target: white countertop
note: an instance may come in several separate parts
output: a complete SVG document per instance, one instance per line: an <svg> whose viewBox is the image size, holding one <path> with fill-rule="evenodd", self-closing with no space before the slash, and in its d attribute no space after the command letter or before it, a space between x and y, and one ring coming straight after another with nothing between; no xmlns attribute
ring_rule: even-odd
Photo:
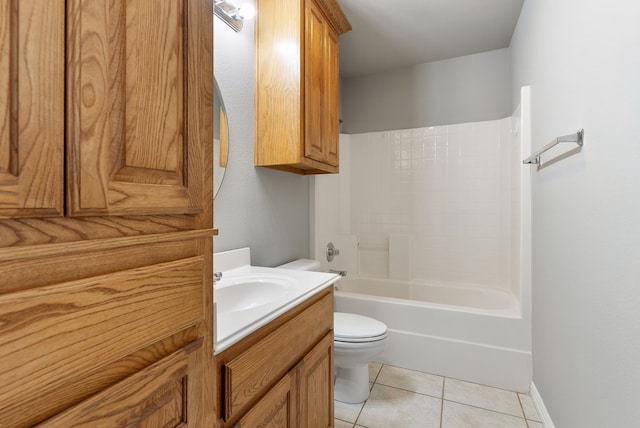
<svg viewBox="0 0 640 428"><path fill-rule="evenodd" d="M245 265L237 268L223 271L223 278L214 284L214 354L218 354L258 329L339 280L340 276L332 273L303 271ZM290 285L286 294L268 303L245 309L227 312L218 308L215 296L217 290L226 287L233 287L239 278L246 277L260 278L261 275L280 279Z"/></svg>

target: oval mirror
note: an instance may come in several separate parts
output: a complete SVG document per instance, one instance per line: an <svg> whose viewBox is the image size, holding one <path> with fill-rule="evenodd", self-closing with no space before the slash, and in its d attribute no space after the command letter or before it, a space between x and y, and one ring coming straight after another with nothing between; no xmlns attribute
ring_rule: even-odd
<svg viewBox="0 0 640 428"><path fill-rule="evenodd" d="M214 96L214 154L213 158L214 166L214 199L221 186L227 165L229 148L229 134L227 116L222 97L217 82L214 77L214 85L215 89Z"/></svg>

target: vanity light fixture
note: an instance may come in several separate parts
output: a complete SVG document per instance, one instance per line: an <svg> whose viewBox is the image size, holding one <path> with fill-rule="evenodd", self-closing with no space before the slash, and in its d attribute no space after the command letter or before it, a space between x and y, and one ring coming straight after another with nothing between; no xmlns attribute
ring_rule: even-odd
<svg viewBox="0 0 640 428"><path fill-rule="evenodd" d="M243 19L251 19L255 14L255 10L251 4L246 4L241 7L237 7L227 0L214 0L214 7L215 15L219 17L223 21L237 32L243 29Z"/></svg>

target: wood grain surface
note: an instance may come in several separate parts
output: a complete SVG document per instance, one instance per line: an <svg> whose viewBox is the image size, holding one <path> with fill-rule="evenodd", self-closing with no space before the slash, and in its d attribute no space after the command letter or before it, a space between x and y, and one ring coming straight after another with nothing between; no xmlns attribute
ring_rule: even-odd
<svg viewBox="0 0 640 428"><path fill-rule="evenodd" d="M201 65L200 39L189 36L193 30L210 31L201 27L199 0L190 2L183 0L164 1L142 0L86 1L72 0L67 3L67 105L68 211L70 215L136 215L198 213L202 208L204 169L200 128L206 120L200 116L211 112L202 96L196 96L202 80L210 78Z"/></svg>
<svg viewBox="0 0 640 428"><path fill-rule="evenodd" d="M61 216L63 212L64 180L64 0L0 0L0 218L39 217Z"/></svg>

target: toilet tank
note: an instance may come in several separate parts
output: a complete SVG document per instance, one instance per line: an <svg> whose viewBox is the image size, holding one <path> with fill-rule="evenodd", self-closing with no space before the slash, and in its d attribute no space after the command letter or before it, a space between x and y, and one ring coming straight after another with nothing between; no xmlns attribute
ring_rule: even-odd
<svg viewBox="0 0 640 428"><path fill-rule="evenodd" d="M319 261L308 259L298 259L282 265L276 267L279 268L293 270L318 271L319 271L321 266Z"/></svg>

